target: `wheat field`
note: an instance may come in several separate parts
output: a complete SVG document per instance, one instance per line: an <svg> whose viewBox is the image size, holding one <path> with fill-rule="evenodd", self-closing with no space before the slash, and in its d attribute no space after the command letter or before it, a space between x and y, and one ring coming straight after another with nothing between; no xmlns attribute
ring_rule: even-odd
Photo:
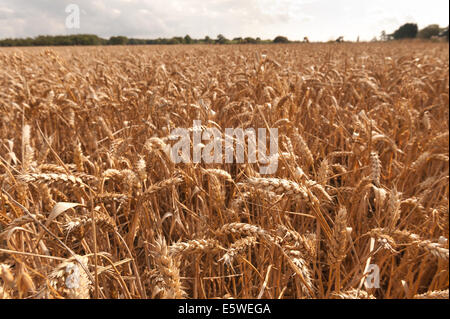
<svg viewBox="0 0 450 319"><path fill-rule="evenodd" d="M260 45L236 46L177 46L10 48L0 50L0 298L340 298L345 299L448 298L449 274L449 142L449 49L446 43L394 42L386 43ZM204 128L278 128L278 168L275 174L261 175L258 163L174 163L168 154L173 141L168 137L174 128L191 128L194 120L201 120ZM376 287L366 280L380 270Z"/></svg>

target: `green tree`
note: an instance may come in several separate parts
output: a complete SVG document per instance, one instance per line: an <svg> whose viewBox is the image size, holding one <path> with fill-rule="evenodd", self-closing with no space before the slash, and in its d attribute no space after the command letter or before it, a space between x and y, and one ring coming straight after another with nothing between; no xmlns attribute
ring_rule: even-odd
<svg viewBox="0 0 450 319"><path fill-rule="evenodd" d="M128 38L124 36L113 36L109 38L108 44L115 45L126 45L128 42Z"/></svg>
<svg viewBox="0 0 450 319"><path fill-rule="evenodd" d="M272 41L275 43L289 43L289 41L287 37L282 36L278 36Z"/></svg>
<svg viewBox="0 0 450 319"><path fill-rule="evenodd" d="M182 44L184 42L184 38L182 37L173 37L170 41L176 44Z"/></svg>
<svg viewBox="0 0 450 319"><path fill-rule="evenodd" d="M229 41L226 37L221 34L220 33L217 37L216 43L223 44L225 44L229 42Z"/></svg>
<svg viewBox="0 0 450 319"><path fill-rule="evenodd" d="M244 39L245 43L253 44L256 44L257 42L254 38L250 37L247 37Z"/></svg>
<svg viewBox="0 0 450 319"><path fill-rule="evenodd" d="M187 34L184 38L184 43L187 44L191 44L192 42L192 38L188 35Z"/></svg>
<svg viewBox="0 0 450 319"><path fill-rule="evenodd" d="M203 41L205 41L203 42L207 44L211 44L212 42L211 38L209 36L205 36L205 37Z"/></svg>
<svg viewBox="0 0 450 319"><path fill-rule="evenodd" d="M446 41L449 41L449 26L447 26L447 27L443 29L439 35L440 36L444 37L448 40Z"/></svg>
<svg viewBox="0 0 450 319"><path fill-rule="evenodd" d="M241 37L235 37L233 40L233 42L239 44L243 43L243 38Z"/></svg>
<svg viewBox="0 0 450 319"><path fill-rule="evenodd" d="M434 36L438 36L440 34L441 30L438 24L433 24L421 29L418 33L418 38L426 39L430 39Z"/></svg>
<svg viewBox="0 0 450 319"><path fill-rule="evenodd" d="M412 38L416 38L418 32L418 28L417 24L411 23L407 23L403 25L393 33L393 36L395 40L401 39Z"/></svg>

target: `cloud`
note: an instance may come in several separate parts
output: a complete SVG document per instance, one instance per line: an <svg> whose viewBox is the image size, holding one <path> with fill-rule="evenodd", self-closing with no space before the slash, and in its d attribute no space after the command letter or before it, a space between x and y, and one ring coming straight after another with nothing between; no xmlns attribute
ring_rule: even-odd
<svg viewBox="0 0 450 319"><path fill-rule="evenodd" d="M285 35L292 39L301 39L307 34L311 40L327 40L331 37L344 35L348 38L360 35L364 38L369 39L384 29L389 32L389 28L399 27L395 23L403 23L408 16L413 17L420 23L435 23L448 24L448 0L429 0L430 4L415 0L380 0L372 2L353 0L163 0L0 0L0 38L36 36L42 34L53 34L92 33L104 37L123 35L130 37L152 38L190 35L196 38L201 38L207 35L214 37L221 33L229 38L244 36L267 38L273 38L278 35ZM66 29L65 24L66 15L65 7L71 3L77 4L80 8L80 29Z"/></svg>
<svg viewBox="0 0 450 319"><path fill-rule="evenodd" d="M62 0L58 1L42 0L29 1L25 0L2 0L9 9L0 10L0 18L9 20L0 27L0 37L11 36L19 37L28 36L35 36L39 34L51 34L70 33L74 31L81 33L94 33L104 36L122 34L130 37L139 35L153 37L168 37L187 34L197 37L202 37L206 35L215 36L220 32L226 36L251 35L257 36L262 29L275 26L278 28L298 19L312 19L307 15L298 11L298 1L284 0L277 2L269 0L211 0L207 1L197 0L182 1L156 0L149 1L141 0L97 0L93 1L85 0ZM81 30L65 30L64 24L66 16L64 9L69 3L76 3L81 9ZM7 24L14 24L14 28L6 28ZM17 19L26 20L19 23Z"/></svg>
<svg viewBox="0 0 450 319"><path fill-rule="evenodd" d="M4 7L0 7L0 19L7 19L13 16L14 12L14 11L8 8Z"/></svg>

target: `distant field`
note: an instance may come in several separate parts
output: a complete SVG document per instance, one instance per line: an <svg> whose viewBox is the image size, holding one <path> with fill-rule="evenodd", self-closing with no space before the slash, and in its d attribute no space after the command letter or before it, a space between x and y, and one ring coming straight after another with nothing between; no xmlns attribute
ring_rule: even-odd
<svg viewBox="0 0 450 319"><path fill-rule="evenodd" d="M0 48L0 298L425 298L448 298L449 259L449 48L447 43L392 42L347 44L235 45L18 48ZM243 163L190 163L175 163L170 159L171 133L175 128L192 128L194 120L201 120L202 129L215 128L278 129L278 167L274 174L262 175L259 163L250 163L248 153Z"/></svg>

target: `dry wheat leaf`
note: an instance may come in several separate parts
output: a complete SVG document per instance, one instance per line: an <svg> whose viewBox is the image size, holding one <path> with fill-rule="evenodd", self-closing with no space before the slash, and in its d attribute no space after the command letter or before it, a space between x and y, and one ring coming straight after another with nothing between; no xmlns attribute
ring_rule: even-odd
<svg viewBox="0 0 450 319"><path fill-rule="evenodd" d="M83 204L77 203L63 202L59 202L57 203L56 203L51 212L45 224L46 227L49 227L48 226L51 222L53 220L62 213L71 208L82 205Z"/></svg>

